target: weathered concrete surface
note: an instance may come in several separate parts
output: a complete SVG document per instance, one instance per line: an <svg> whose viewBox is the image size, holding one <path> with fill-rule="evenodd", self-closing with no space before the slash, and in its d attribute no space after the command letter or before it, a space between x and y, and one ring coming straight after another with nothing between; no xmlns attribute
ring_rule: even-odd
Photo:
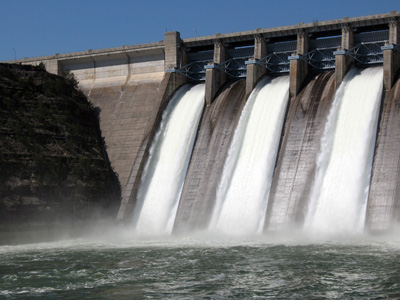
<svg viewBox="0 0 400 300"><path fill-rule="evenodd" d="M85 64L90 66L97 62L102 61L104 62L109 61L113 61L116 59L127 59L132 61L132 63L146 61L142 58L149 55L152 56L156 53L163 55L164 45L164 41L159 41L161 42L136 45L111 48L95 50L90 49L86 51L62 54L58 54L47 56L20 59L6 62L7 63L15 63L37 65L42 62L45 66L47 71L53 74L60 75L65 68L70 64L79 64L83 66ZM135 69L136 68L133 64L131 67Z"/></svg>
<svg viewBox="0 0 400 300"><path fill-rule="evenodd" d="M226 50L224 45L221 41L217 40L214 44L214 56L213 63L214 67L210 69L206 69L205 98L207 106L211 104L217 94L219 90L225 83L227 78L226 73L222 70L216 67L219 63L220 64L226 60Z"/></svg>
<svg viewBox="0 0 400 300"><path fill-rule="evenodd" d="M99 114L100 126L105 142L108 155L113 167L117 174L123 190L126 186L133 163L137 156L142 142L145 136L145 130L149 122L153 110L157 109L156 100L158 94L159 82L144 83L123 86L103 87L98 87L86 92L89 94L89 99L93 104Z"/></svg>
<svg viewBox="0 0 400 300"><path fill-rule="evenodd" d="M246 98L250 95L252 91L260 80L266 73L266 68L256 64L249 64L247 65L246 76Z"/></svg>
<svg viewBox="0 0 400 300"><path fill-rule="evenodd" d="M232 137L245 102L245 81L241 80L227 85L221 93L210 106L206 107L200 127L182 193L174 227L174 232L181 232L185 230L196 229L201 229L207 226L213 210L216 196L216 191L223 168Z"/></svg>
<svg viewBox="0 0 400 300"><path fill-rule="evenodd" d="M87 96L99 113L100 126L110 161L114 170L118 175L122 190L125 190L134 162L138 155L140 147L145 137L145 132L154 111L158 109L157 100L160 85L164 75L164 59L162 51L158 49L151 49L146 51L131 53L129 56L123 53L117 53L110 57L97 56L90 59L85 58L77 59L67 59L60 62L59 71L63 72L68 70L74 73L81 89Z"/></svg>
<svg viewBox="0 0 400 300"><path fill-rule="evenodd" d="M387 95L382 107L377 141L371 179L366 220L366 229L372 232L389 230L394 225L393 221L400 222L400 79L396 83Z"/></svg>
<svg viewBox="0 0 400 300"><path fill-rule="evenodd" d="M260 65L256 64L247 64L246 89L246 98L249 96L262 76L266 74L267 72L266 68ZM256 36L254 43L254 59L255 61L259 60L263 58L267 55L267 49L265 39L260 36Z"/></svg>
<svg viewBox="0 0 400 300"><path fill-rule="evenodd" d="M173 68L179 68L187 64L187 59L186 52L183 46L183 43L180 37L180 33L176 31L166 32L165 35L165 70Z"/></svg>
<svg viewBox="0 0 400 300"><path fill-rule="evenodd" d="M299 58L308 52L309 46L309 40L308 35L306 30L301 28L297 33L297 48L296 53L297 59L290 59L290 81L289 92L290 98L296 97L300 91L303 83L307 76L309 67L307 63L303 60Z"/></svg>
<svg viewBox="0 0 400 300"><path fill-rule="evenodd" d="M386 92L389 92L393 85L397 73L400 68L400 53L394 49L386 49L383 51L384 61L384 88ZM389 23L389 39L387 42L388 46L392 46L396 45L400 43L400 21L394 18L392 18Z"/></svg>
<svg viewBox="0 0 400 300"><path fill-rule="evenodd" d="M343 54L340 54L335 56L335 87L338 88L351 66L354 62L354 59L347 55ZM351 49L354 45L354 36L352 28L347 24L343 24L342 29L341 48L342 52Z"/></svg>
<svg viewBox="0 0 400 300"><path fill-rule="evenodd" d="M305 204L309 198L311 184L314 177L316 158L320 148L320 142L323 132L327 116L333 100L334 92L334 72L327 72L314 77L307 85L303 91L296 97L290 105L289 110L285 124L284 135L271 188L265 226L265 230L275 230L285 228L291 225L298 223L302 224Z"/></svg>
<svg viewBox="0 0 400 300"><path fill-rule="evenodd" d="M335 56L335 86L338 88L343 80L345 76L350 69L353 62L352 58L344 54L340 54Z"/></svg>
<svg viewBox="0 0 400 300"><path fill-rule="evenodd" d="M395 76L397 72L400 68L400 53L392 49L387 49L389 50L383 50L384 63L383 66L384 72L383 76L384 88L385 92L389 92L391 89L393 85Z"/></svg>

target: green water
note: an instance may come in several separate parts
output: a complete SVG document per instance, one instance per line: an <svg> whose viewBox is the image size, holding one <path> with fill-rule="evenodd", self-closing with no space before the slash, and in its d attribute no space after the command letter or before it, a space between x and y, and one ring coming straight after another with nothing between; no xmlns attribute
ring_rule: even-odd
<svg viewBox="0 0 400 300"><path fill-rule="evenodd" d="M295 299L400 299L400 242L390 238L372 240L368 238L351 239L333 242L323 241L306 241L300 238L282 239L258 239L243 241L197 238L145 240L141 239L121 240L115 238L111 240L97 240L93 238L46 243L0 247L0 299Z"/></svg>

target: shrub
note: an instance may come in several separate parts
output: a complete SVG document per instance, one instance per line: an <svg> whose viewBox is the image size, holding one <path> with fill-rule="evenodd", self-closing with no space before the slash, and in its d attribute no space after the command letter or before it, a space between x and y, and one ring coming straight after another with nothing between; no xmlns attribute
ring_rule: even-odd
<svg viewBox="0 0 400 300"><path fill-rule="evenodd" d="M71 70L67 70L62 73L62 77L65 78L68 83L72 86L77 89L78 87L78 83L79 83L76 79L74 75L75 74L70 71Z"/></svg>
<svg viewBox="0 0 400 300"><path fill-rule="evenodd" d="M41 69L41 71L46 71L46 68L44 63L42 62L40 62L38 66L39 69Z"/></svg>

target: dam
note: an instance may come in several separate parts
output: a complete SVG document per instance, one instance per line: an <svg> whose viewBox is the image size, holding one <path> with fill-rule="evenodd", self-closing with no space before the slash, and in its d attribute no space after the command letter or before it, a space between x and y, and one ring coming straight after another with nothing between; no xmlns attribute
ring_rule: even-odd
<svg viewBox="0 0 400 300"><path fill-rule="evenodd" d="M34 58L15 61L25 64L44 64L49 72L61 75L65 72L72 72L98 113L109 159L119 178L123 192L118 219L127 222L140 219L137 215L145 206L141 197L144 182L155 155L162 156L154 147L170 103L178 93L183 101L190 89L202 89L204 99L198 121L192 121L194 137L185 144L190 144L181 174L168 173L165 177L173 182L180 178L175 188L174 200L164 206L157 202L146 209L149 215L164 221L156 226L160 229L179 233L188 230L219 229L237 232L249 224L246 234L312 226L325 219L338 197L356 201L355 205L343 204L336 214L337 219L350 207L356 212L350 218L358 220L362 229L374 232L390 230L399 218L400 133L399 118L400 82L398 75L400 64L400 13L395 11L387 14L312 23L193 38L181 39L178 31L166 32L164 41L148 44ZM252 125L248 106L256 106L257 101L266 101L266 108L255 108L261 112L255 127L261 126L261 119L273 120L259 136L245 133ZM273 149L250 154L262 141ZM351 170L355 173L345 182L334 181ZM348 135L352 122L359 124L362 130ZM256 181L260 181L257 196L252 195L256 188L245 189ZM256 222L250 226L248 221L233 229L241 218ZM347 190L346 184L358 186L353 195ZM159 205L169 209L156 214L154 209ZM371 96L369 110L364 112L367 96ZM342 109L350 114L346 124ZM255 166L244 170L252 159ZM169 156L181 155L177 148ZM255 167L262 163L263 167L259 174ZM335 170L345 161L343 170ZM254 211L246 218L245 210ZM322 182L336 182L332 187ZM264 88L271 90L262 97ZM146 221L143 226L148 228L151 221ZM374 88L365 95L359 93ZM342 230L354 230L350 225ZM269 114L276 105L276 112Z"/></svg>

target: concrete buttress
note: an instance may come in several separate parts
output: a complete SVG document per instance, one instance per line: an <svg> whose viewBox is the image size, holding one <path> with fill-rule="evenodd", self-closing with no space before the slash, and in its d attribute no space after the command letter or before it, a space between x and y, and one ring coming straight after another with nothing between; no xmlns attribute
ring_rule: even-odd
<svg viewBox="0 0 400 300"><path fill-rule="evenodd" d="M299 24L299 28L297 30L297 47L295 55L289 57L290 63L290 82L289 93L291 98L296 97L300 90L302 84L307 75L308 71L308 66L307 62L301 59L301 56L307 53L309 47L308 44L308 35L306 30L302 28L302 24Z"/></svg>
<svg viewBox="0 0 400 300"><path fill-rule="evenodd" d="M392 18L389 23L389 39L387 45L383 46L384 69L384 87L385 91L389 91L394 83L395 77L397 73L400 68L400 49L394 47L400 43L400 21L396 18Z"/></svg>
<svg viewBox="0 0 400 300"><path fill-rule="evenodd" d="M214 43L214 59L213 63L206 66L206 82L205 87L206 91L205 92L206 104L210 105L216 95L218 91L226 81L226 74L223 69L224 67L220 64L226 60L226 50L224 45L221 40L217 39Z"/></svg>
<svg viewBox="0 0 400 300"><path fill-rule="evenodd" d="M338 88L350 68L351 64L354 63L354 59L346 54L346 50L347 51L354 47L354 40L353 31L349 24L345 23L346 24L342 24L342 28L341 49L335 52L335 87Z"/></svg>
<svg viewBox="0 0 400 300"><path fill-rule="evenodd" d="M250 61L253 63L247 63L246 90L246 98L248 97L261 77L266 74L267 69L256 62L263 58L267 55L267 49L265 39L261 35L257 35L255 39L254 46L254 60Z"/></svg>

